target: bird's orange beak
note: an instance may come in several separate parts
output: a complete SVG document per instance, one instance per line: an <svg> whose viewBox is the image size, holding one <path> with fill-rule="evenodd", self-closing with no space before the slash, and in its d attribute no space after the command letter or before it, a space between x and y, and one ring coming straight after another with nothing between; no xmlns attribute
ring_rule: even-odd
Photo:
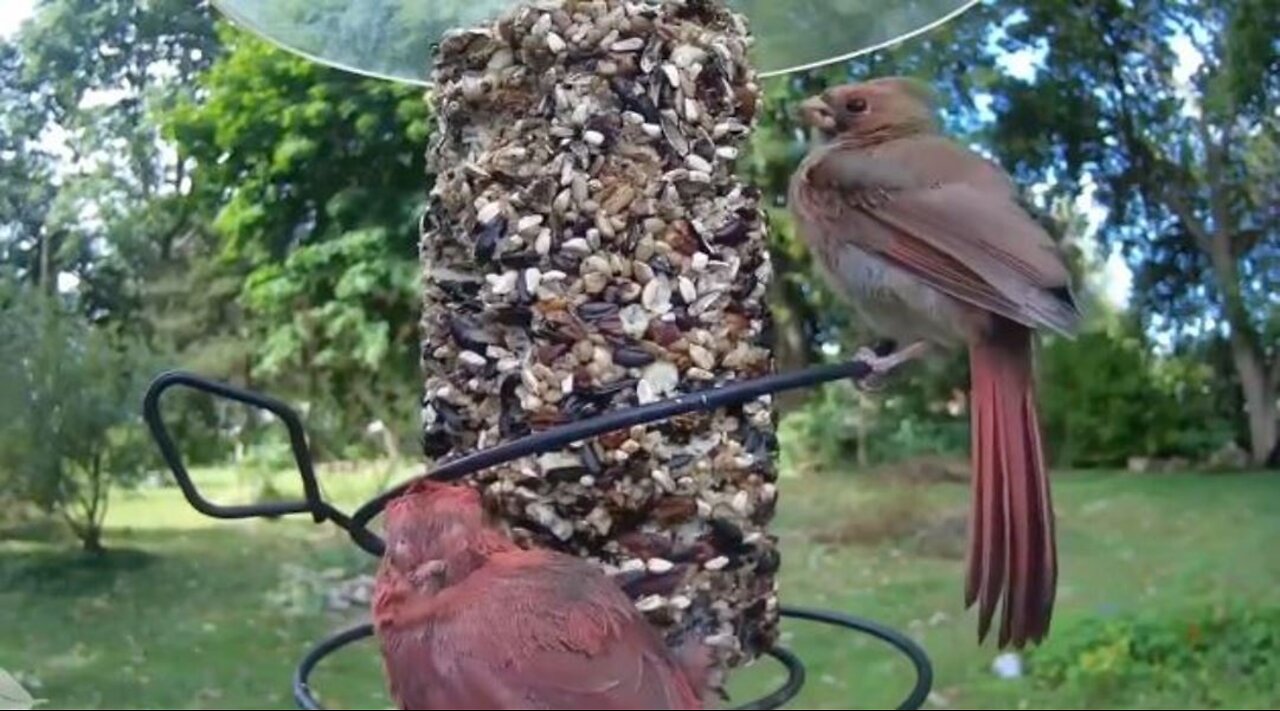
<svg viewBox="0 0 1280 711"><path fill-rule="evenodd" d="M801 122L808 127L817 129L825 133L833 133L836 128L836 120L829 106L821 96L814 96L803 102L799 108Z"/></svg>

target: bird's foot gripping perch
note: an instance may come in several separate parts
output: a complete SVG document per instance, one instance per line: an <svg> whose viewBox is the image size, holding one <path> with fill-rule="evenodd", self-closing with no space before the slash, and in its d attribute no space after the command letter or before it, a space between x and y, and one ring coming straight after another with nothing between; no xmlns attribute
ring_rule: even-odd
<svg viewBox="0 0 1280 711"><path fill-rule="evenodd" d="M865 392L880 392L884 387L889 375L905 364L923 357L929 351L929 344L924 341L918 341L899 349L895 349L896 344L889 342L881 342L872 347L862 347L855 354L855 361L865 363L869 368L868 374L855 380L857 387Z"/></svg>

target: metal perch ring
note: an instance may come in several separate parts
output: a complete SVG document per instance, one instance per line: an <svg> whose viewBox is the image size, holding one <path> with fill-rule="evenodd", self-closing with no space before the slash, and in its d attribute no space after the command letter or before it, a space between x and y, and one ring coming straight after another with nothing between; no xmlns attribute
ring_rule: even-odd
<svg viewBox="0 0 1280 711"><path fill-rule="evenodd" d="M348 515L328 503L321 495L301 420L293 409L279 400L183 372L167 372L154 379L148 390L143 403L144 419L187 501L198 511L214 518L235 519L310 514L315 523L330 522L346 531L356 545L373 556L381 556L386 544L367 524L411 484L406 483L382 493ZM297 501L225 506L206 500L194 485L160 413L160 398L165 391L178 385L269 411L281 419L288 430L292 451L302 481L303 499ZM593 436L691 413L739 404L766 395L848 378L863 379L872 371L867 364L858 360L743 381L642 406L613 411L594 418L573 422L473 453L442 464L425 476L442 480L453 480L509 461L554 450ZM779 610L783 617L815 622L869 635L894 647L911 661L917 676L914 688L897 709L920 709L932 687L932 668L926 653L906 635L876 623L840 613L784 606ZM370 624L346 629L317 643L301 661L293 677L293 696L301 709L322 709L312 692L309 679L319 661L346 646L373 635ZM789 673L783 685L770 694L735 709L777 709L794 698L805 685L805 669L799 658L785 648L775 647L765 652L783 665Z"/></svg>

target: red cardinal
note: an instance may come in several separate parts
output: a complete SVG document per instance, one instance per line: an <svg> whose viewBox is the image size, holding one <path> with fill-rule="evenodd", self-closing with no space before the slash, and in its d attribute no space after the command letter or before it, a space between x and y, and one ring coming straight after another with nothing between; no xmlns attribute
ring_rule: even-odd
<svg viewBox="0 0 1280 711"><path fill-rule="evenodd" d="M998 601L1004 597L998 645L1020 647L1042 640L1049 630L1058 575L1053 511L1036 408L1032 361L1032 332L1045 328L1070 336L1076 331L1080 317L1063 257L1035 219L1021 209L1010 178L993 164L938 133L931 94L908 79L888 78L834 88L804 103L803 121L822 138L791 180L790 203L799 229L829 282L852 303L873 330L904 348L888 355L863 354L880 374L936 348L967 347L970 361L973 495L966 605L979 604L979 642L987 638Z"/></svg>
<svg viewBox="0 0 1280 711"><path fill-rule="evenodd" d="M467 487L424 481L390 504L386 511L386 552L378 573L373 603L373 616L391 692L400 709L701 709L698 668L683 665L619 587L587 561L548 550L523 550L487 521L477 492Z"/></svg>

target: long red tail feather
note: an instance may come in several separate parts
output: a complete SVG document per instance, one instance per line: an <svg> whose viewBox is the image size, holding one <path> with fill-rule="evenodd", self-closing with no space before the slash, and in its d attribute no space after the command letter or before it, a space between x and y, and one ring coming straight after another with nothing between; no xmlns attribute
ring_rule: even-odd
<svg viewBox="0 0 1280 711"><path fill-rule="evenodd" d="M965 605L979 604L979 641L985 640L995 615L996 605L1003 597L998 646L1020 648L1031 642L1040 642L1049 631L1054 604L1058 572L1053 510L1037 412L1032 361L1032 331L1010 322L1002 322L993 335L970 347L973 502Z"/></svg>

